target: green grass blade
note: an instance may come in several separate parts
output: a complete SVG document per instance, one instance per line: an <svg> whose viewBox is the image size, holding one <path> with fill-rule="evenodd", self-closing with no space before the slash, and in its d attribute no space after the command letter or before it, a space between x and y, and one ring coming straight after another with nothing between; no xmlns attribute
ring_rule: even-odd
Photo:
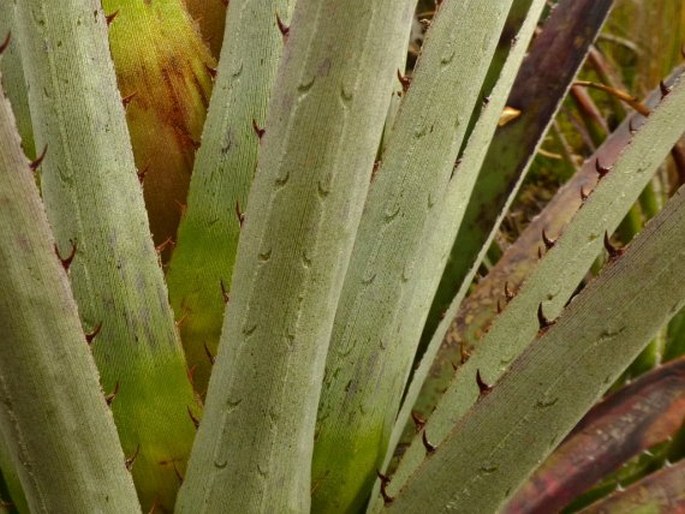
<svg viewBox="0 0 685 514"><path fill-rule="evenodd" d="M98 382L98 374L83 333L65 272L54 253L54 240L27 161L21 149L9 103L0 91L0 203L0 270L0 363L0 436L22 484L32 513L83 512L134 513L140 511L132 481L125 466L125 459L117 437L115 427Z"/></svg>
<svg viewBox="0 0 685 514"><path fill-rule="evenodd" d="M553 324L542 331L505 374L450 431L396 496L387 512L495 512L557 445L647 344L656 331L685 304L685 189L681 188L663 210L630 245L624 254L608 264L601 275L576 298ZM672 144L684 129L685 83L681 83L652 116L649 123L639 132L659 148L642 150L652 155L630 167L638 174L647 171L644 164L658 155L663 158L671 147L656 142L662 136ZM623 179L627 179L619 164L614 171ZM427 425L423 436L431 442L431 431ZM591 200L581 211L593 212ZM583 244L582 240L574 239L577 248ZM633 146L641 146L636 136Z"/></svg>
<svg viewBox="0 0 685 514"><path fill-rule="evenodd" d="M177 319L189 367L194 369L194 386L200 394L205 395L211 369L210 355L216 355L226 303L221 285L227 292L230 286L240 228L235 209L246 210L247 197L257 164L259 139L253 127L253 121L262 128L284 41L277 25L276 12L285 24L289 21L294 0L233 0L230 5L223 52L203 134L201 146L197 154L190 186L186 213L181 222L177 243L167 274L170 300Z"/></svg>
<svg viewBox="0 0 685 514"><path fill-rule="evenodd" d="M613 232L651 178L653 173L685 130L685 120L679 114L685 106L685 81L680 80L673 90L655 110L615 163L603 163L604 166L612 166L611 171L600 181L561 235L548 234L557 241L538 263L536 268L496 320L468 361L458 369L448 389L441 399L426 426L432 442L437 445L449 431L478 399L479 391L475 378L478 370L486 382L494 382L505 370L511 361L524 350L538 331L539 323L536 313L541 304L544 316L551 319L558 315L602 248L604 234ZM404 454L392 488L400 486L416 469L424 459L423 443L419 434Z"/></svg>
<svg viewBox="0 0 685 514"><path fill-rule="evenodd" d="M331 329L391 97L396 61L386 57L406 40L405 21L414 2L369 2L365 0L298 0L268 113L255 177L242 231L220 348L208 391L205 415L200 428L179 505L179 512L308 512L310 503L310 470L317 408Z"/></svg>
<svg viewBox="0 0 685 514"><path fill-rule="evenodd" d="M187 411L198 407L187 373L181 346L176 332L161 269L153 247L124 117L108 47L106 20L97 0L25 0L17 4L17 24L21 53L30 88L29 99L37 146L48 150L41 167L43 194L60 255L65 259L75 250L69 274L85 332L99 332L91 344L105 392L119 391L112 407L124 452L128 457L138 453L132 471L144 510L153 506L171 509L196 429Z"/></svg>

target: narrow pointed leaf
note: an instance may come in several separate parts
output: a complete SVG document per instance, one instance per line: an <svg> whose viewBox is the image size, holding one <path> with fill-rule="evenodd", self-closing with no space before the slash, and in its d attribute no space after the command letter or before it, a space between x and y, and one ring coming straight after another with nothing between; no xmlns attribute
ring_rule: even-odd
<svg viewBox="0 0 685 514"><path fill-rule="evenodd" d="M522 513L541 514L560 511L572 501L633 457L674 436L680 428L685 418L685 359L680 359L656 369L603 401L588 413L570 436L545 462L516 494L502 512L508 514Z"/></svg>
<svg viewBox="0 0 685 514"><path fill-rule="evenodd" d="M140 513L133 482L124 465L124 459L112 418L102 395L96 368L84 337L66 275L54 252L54 240L27 161L22 151L9 104L0 90L0 214L0 330L0 437L23 487L32 513L81 512Z"/></svg>
<svg viewBox="0 0 685 514"><path fill-rule="evenodd" d="M404 19L414 2L391 3L360 0L298 0L266 119L256 174L245 215L222 338L207 397L206 408L179 501L179 512L242 512L260 510L279 512L309 512L311 463L317 407L333 319L362 210L391 95L395 61L386 56L406 39Z"/></svg>
<svg viewBox="0 0 685 514"><path fill-rule="evenodd" d="M421 244L426 225L431 224L453 170L474 106L481 101L479 94L512 2L486 3L475 1L444 3L432 22L410 87L401 105L368 197L335 321L319 413L313 469L313 504L316 510L357 510L366 499L382 461L418 338L398 329L400 318L422 316L405 308L415 291L419 269L427 257ZM530 37L544 2L537 2L522 38L522 47ZM480 53L469 50L487 40ZM517 58L524 57L522 48ZM492 121L493 130L498 115Z"/></svg>
<svg viewBox="0 0 685 514"><path fill-rule="evenodd" d="M393 512L495 512L569 432L583 415L648 343L656 331L685 304L685 190L681 188L663 210L630 245L622 256L607 265L598 279L591 283L566 309L555 323L539 336L513 364L509 370L452 429L399 492L387 510ZM651 115L653 120L670 118L669 125L682 127L682 113L685 88L681 82L673 99Z"/></svg>
<svg viewBox="0 0 685 514"><path fill-rule="evenodd" d="M134 153L135 161L143 186L146 208L155 245L165 245L162 250L163 261L168 261L175 240L178 224L185 206L196 148L199 144L212 88L211 70L215 67L215 62L197 31L181 0L168 0L149 2L137 0L102 0L104 11L113 16L109 25L109 40L120 92L126 107L126 117Z"/></svg>
<svg viewBox="0 0 685 514"><path fill-rule="evenodd" d="M566 0L560 2L552 12L543 29L532 45L530 54L522 66L506 104L522 112L518 118L497 130L481 168L478 180L457 235L423 335L425 345L431 338L470 270L474 267L479 252L488 242L512 200L528 169L546 131L567 92L591 45L605 20L614 1Z"/></svg>
<svg viewBox="0 0 685 514"><path fill-rule="evenodd" d="M205 396L212 362L207 354L216 356L228 291L230 287L240 228L237 210L246 211L248 193L257 165L257 153L260 141L252 125L264 126L267 106L284 42L278 28L276 13L284 24L289 22L294 0L232 0L225 44L200 148L197 154L189 191L187 210L179 228L178 239L167 274L170 300L177 319L189 366L194 369L194 384L197 391Z"/></svg>
<svg viewBox="0 0 685 514"><path fill-rule="evenodd" d="M413 410L425 417L430 414L455 373L454 365L460 365L462 350L471 353L497 316L497 301L502 306L506 305L505 284L512 291L518 290L539 261L538 252L545 247L542 238L543 229L548 236L555 239L583 203L581 192L589 194L597 182L596 162L614 162L632 138L631 129L638 130L646 120L636 114L619 126L598 150L566 184L562 186L542 212L536 216L512 245L508 247L495 266L478 283L460 306L447 336L442 342ZM645 103L653 108L661 98L660 90L655 90ZM679 76L681 70L673 76Z"/></svg>
<svg viewBox="0 0 685 514"><path fill-rule="evenodd" d="M653 173L685 130L685 120L677 113L685 107L685 82L681 80L674 86L672 93L662 101L616 161L610 164L612 169L596 186L589 197L557 239L553 247L545 253L525 282L495 321L467 362L459 368L426 425L434 444L438 444L478 399L480 392L475 379L478 372L488 384L495 382L513 361L528 345L540 329L540 313L549 320L555 318L569 299L594 260L603 250L603 235L613 232L651 178ZM401 485L423 461L424 453L420 438L416 436L403 456L393 484Z"/></svg>
<svg viewBox="0 0 685 514"><path fill-rule="evenodd" d="M419 366L414 373L393 432L390 448L394 448L399 441L405 426L445 334L463 298L505 212L512 200L531 162L531 158L583 59L588 48L596 36L612 4L610 0L598 2L584 0L580 2L566 1L557 6L546 22L546 29L533 41L530 53L518 73L507 104L522 110L521 116L493 132L482 133L478 141L470 142L461 165L463 176L457 174L450 188L446 202L426 244L433 249L427 254L439 257L439 264L426 263L423 268L429 270L436 265L445 270L434 297L420 299L421 304L432 301L431 311L422 336L426 348ZM463 182L472 173L479 173L473 193L465 197ZM440 380L453 374L452 362L441 359ZM421 395L421 402L435 402L435 394L430 390ZM577 52L567 52L572 40L579 45ZM430 412L434 403L421 406L419 412ZM486 206L499 221L482 211L481 205ZM585 19L587 4L594 14ZM474 238L464 238L463 233L480 234ZM578 25L585 27L580 38L577 33ZM481 145L489 146L484 158L482 152ZM445 387L442 383L436 386L441 394ZM493 195L489 202L480 202L489 195ZM434 324L441 318L437 330Z"/></svg>
<svg viewBox="0 0 685 514"><path fill-rule="evenodd" d="M47 149L41 165L43 194L49 219L55 232L58 252L62 259L72 258L69 275L85 333L96 334L90 343L106 394L119 391L111 406L126 457L140 450L132 471L144 510L149 510L155 501L160 508L171 509L178 486L177 472L183 473L195 431L187 409L197 410L197 403L188 377L182 350L174 325L161 270L151 239L121 103L107 43L106 18L97 0L27 0L17 3L17 24L20 47L30 88L29 98L38 148Z"/></svg>

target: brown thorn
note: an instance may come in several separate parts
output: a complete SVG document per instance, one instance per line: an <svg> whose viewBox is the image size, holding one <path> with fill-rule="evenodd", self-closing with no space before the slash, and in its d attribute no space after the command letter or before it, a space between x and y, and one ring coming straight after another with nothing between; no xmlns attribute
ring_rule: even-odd
<svg viewBox="0 0 685 514"><path fill-rule="evenodd" d="M580 191L580 196L582 201L584 201L589 197L589 193L588 193L585 191L583 186L581 186Z"/></svg>
<svg viewBox="0 0 685 514"><path fill-rule="evenodd" d="M188 318L189 316L189 311L185 310L182 316L174 321L176 327L180 330Z"/></svg>
<svg viewBox="0 0 685 514"><path fill-rule="evenodd" d="M403 91L405 94L408 90L411 84L411 79L405 75L402 74L398 68L397 73L397 77L401 85Z"/></svg>
<svg viewBox="0 0 685 514"><path fill-rule="evenodd" d="M85 338L88 345L91 345L93 341L101 331L103 324L101 320L93 329L91 332L85 334Z"/></svg>
<svg viewBox="0 0 685 514"><path fill-rule="evenodd" d="M138 443L135 450L133 455L125 460L125 466L128 471L131 472L138 456L140 451L140 444Z"/></svg>
<svg viewBox="0 0 685 514"><path fill-rule="evenodd" d="M139 171L137 171L137 176L140 183L142 185L149 170L151 165L149 162L144 169Z"/></svg>
<svg viewBox="0 0 685 514"><path fill-rule="evenodd" d="M611 171L611 168L602 166L599 161L599 158L596 158L595 163L595 169L596 171L599 175L599 181Z"/></svg>
<svg viewBox="0 0 685 514"><path fill-rule="evenodd" d="M8 32L5 38L1 44L0 45L0 55L8 48L11 41L11 32Z"/></svg>
<svg viewBox="0 0 685 514"><path fill-rule="evenodd" d="M119 10L115 10L115 11L108 15L105 15L105 18L107 26L109 27L118 15L119 14Z"/></svg>
<svg viewBox="0 0 685 514"><path fill-rule="evenodd" d="M182 484L184 480L184 478L181 474L177 467L175 462L172 462L172 466L174 470L176 476L180 483Z"/></svg>
<svg viewBox="0 0 685 514"><path fill-rule="evenodd" d="M205 353L211 365L213 365L215 362L215 357L211 352L206 343L204 343L204 347Z"/></svg>
<svg viewBox="0 0 685 514"><path fill-rule="evenodd" d="M48 147L47 143L43 149L43 150L39 156L34 160L29 163L29 165L30 169L34 172L40 167L46 155Z"/></svg>
<svg viewBox="0 0 685 514"><path fill-rule="evenodd" d="M671 91L671 89L665 84L663 80L661 80L659 85L662 99L668 95Z"/></svg>
<svg viewBox="0 0 685 514"><path fill-rule="evenodd" d="M496 310L497 314L501 314L503 310L503 309L501 305L501 300L499 299L498 298L497 303Z"/></svg>
<svg viewBox="0 0 685 514"><path fill-rule="evenodd" d="M462 365L466 363L470 356L469 352L468 351L464 342L462 341L459 346L460 352L460 361Z"/></svg>
<svg viewBox="0 0 685 514"><path fill-rule="evenodd" d="M515 295L509 288L509 283L507 280L504 285L504 289L505 297L507 301L511 301L514 297Z"/></svg>
<svg viewBox="0 0 685 514"><path fill-rule="evenodd" d="M245 213L241 210L240 205L238 200L236 200L235 210L239 224L239 225L241 229L245 220Z"/></svg>
<svg viewBox="0 0 685 514"><path fill-rule="evenodd" d="M543 253L542 248L538 246L537 251L537 253L538 259L542 259L543 255Z"/></svg>
<svg viewBox="0 0 685 514"><path fill-rule="evenodd" d="M607 251L609 255L610 260L616 259L622 255L623 250L616 247L611 243L608 231L605 231L604 240L604 246Z"/></svg>
<svg viewBox="0 0 685 514"><path fill-rule="evenodd" d="M422 442L427 453L430 454L434 453L436 450L436 446L432 444L428 441L427 435L425 429L422 433Z"/></svg>
<svg viewBox="0 0 685 514"><path fill-rule="evenodd" d="M187 410L188 414L196 430L197 429L198 429L200 422L200 421L193 413L190 407L188 405Z"/></svg>
<svg viewBox="0 0 685 514"><path fill-rule="evenodd" d="M134 91L134 92L126 96L122 97L122 104L125 110L131 102L137 95L137 91Z"/></svg>
<svg viewBox="0 0 685 514"><path fill-rule="evenodd" d="M205 67L208 73L212 79L215 79L217 75L217 68L215 67L210 66L206 64L205 63Z"/></svg>
<svg viewBox="0 0 685 514"><path fill-rule="evenodd" d="M115 385L114 390L109 394L105 396L105 400L108 406L111 406L119 391L120 385L119 381L117 381Z"/></svg>
<svg viewBox="0 0 685 514"><path fill-rule="evenodd" d="M458 367L455 363L450 361L451 366L453 370L454 371L456 372L458 368Z"/></svg>
<svg viewBox="0 0 685 514"><path fill-rule="evenodd" d="M253 119L252 122L252 126L254 131L260 140L261 140L265 133L265 129L259 127L255 119Z"/></svg>
<svg viewBox="0 0 685 514"><path fill-rule="evenodd" d="M150 509L147 514L154 514L159 506L159 501L157 497L155 497L152 505Z"/></svg>
<svg viewBox="0 0 685 514"><path fill-rule="evenodd" d="M77 245L74 240L70 239L69 241L71 245L71 249L70 253L66 258L62 258L59 251L57 244L55 244L55 252L63 267L65 271L69 271L71 265L76 253L77 249Z"/></svg>
<svg viewBox="0 0 685 514"><path fill-rule="evenodd" d="M539 325L539 330L544 331L553 325L553 321L548 320L545 316L543 311L542 302L540 302L538 306L537 313L537 317Z"/></svg>
<svg viewBox="0 0 685 514"><path fill-rule="evenodd" d="M376 470L377 477L378 477L381 483L381 495L385 504L391 504L394 500L387 492L387 486L391 480L387 476L383 474L378 470Z"/></svg>
<svg viewBox="0 0 685 514"><path fill-rule="evenodd" d="M411 412L411 417L415 425L416 431L419 432L423 429L426 423L426 420L417 413L414 411Z"/></svg>
<svg viewBox="0 0 685 514"><path fill-rule="evenodd" d="M229 293L225 286L223 279L220 279L220 286L223 300L226 305L230 301L230 297Z"/></svg>
<svg viewBox="0 0 685 514"><path fill-rule="evenodd" d="M155 247L157 254L160 254L166 250L169 246L174 247L175 243L171 235L167 239Z"/></svg>
<svg viewBox="0 0 685 514"><path fill-rule="evenodd" d="M387 484L390 482L390 478L382 473L381 474L380 470L376 470L376 474L378 478L381 482L383 484Z"/></svg>
<svg viewBox="0 0 685 514"><path fill-rule="evenodd" d="M197 365L193 365L192 367L186 369L186 372L188 379L192 386L194 386L194 374L197 368Z"/></svg>
<svg viewBox="0 0 685 514"><path fill-rule="evenodd" d="M637 130L633 125L633 117L631 117L629 121L629 132L632 136L633 135L637 132Z"/></svg>
<svg viewBox="0 0 685 514"><path fill-rule="evenodd" d="M542 239L545 246L547 250L550 250L554 245L556 241L557 240L551 239L547 236L546 231L544 228L542 231Z"/></svg>
<svg viewBox="0 0 685 514"><path fill-rule="evenodd" d="M487 384L483 379L480 371L478 368L476 375L476 382L478 386L479 390L481 396L487 395L492 389L492 386Z"/></svg>
<svg viewBox="0 0 685 514"><path fill-rule="evenodd" d="M278 28L283 37L284 41L286 41L290 30L289 26L285 25L278 14L277 12L276 15L276 19Z"/></svg>

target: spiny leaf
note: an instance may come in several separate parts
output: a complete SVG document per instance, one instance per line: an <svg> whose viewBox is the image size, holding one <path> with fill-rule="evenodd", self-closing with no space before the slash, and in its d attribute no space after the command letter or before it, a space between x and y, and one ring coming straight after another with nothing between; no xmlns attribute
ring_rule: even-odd
<svg viewBox="0 0 685 514"><path fill-rule="evenodd" d="M177 243L167 273L170 301L175 313L189 366L194 369L194 386L200 395L205 396L212 364L206 353L216 354L225 307L224 291L230 287L240 230L245 214L248 193L256 168L259 143L252 126L254 122L264 126L265 114L280 57L284 46L274 13L279 13L280 19L288 23L294 0L232 0L225 43L200 148L197 154L189 189L187 209L179 227Z"/></svg>
<svg viewBox="0 0 685 514"><path fill-rule="evenodd" d="M177 228L185 205L196 148L199 144L207 108L212 90L212 78L210 72L216 65L184 7L182 0L167 0L163 2L143 2L139 0L102 0L103 7L107 13L117 13L109 25L109 39L119 87L124 100L128 125L136 163L141 179L151 231L156 245L175 240ZM170 257L173 245L166 245L161 252L164 262Z"/></svg>

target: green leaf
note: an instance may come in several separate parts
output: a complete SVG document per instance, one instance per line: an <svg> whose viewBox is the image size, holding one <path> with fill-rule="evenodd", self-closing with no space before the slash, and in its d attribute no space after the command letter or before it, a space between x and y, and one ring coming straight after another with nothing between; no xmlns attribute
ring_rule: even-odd
<svg viewBox="0 0 685 514"><path fill-rule="evenodd" d="M15 6L12 0L1 0L0 5L0 45L7 40L8 44L0 58L0 70L2 74L2 86L12 106L25 154L31 158L35 158L35 148L28 101L28 94L18 44L18 37L14 26Z"/></svg>
<svg viewBox="0 0 685 514"><path fill-rule="evenodd" d="M179 228L178 239L167 274L170 300L177 319L189 367L194 369L194 386L204 397L211 372L211 359L217 352L226 300L222 291L227 294L230 287L240 229L237 211L244 212L247 207L247 197L257 164L258 137L253 126L263 127L267 106L284 42L277 25L276 12L285 24L289 21L294 0L233 0L231 4L225 43L201 144L197 154L190 185L187 210Z"/></svg>
<svg viewBox="0 0 685 514"><path fill-rule="evenodd" d="M205 415L200 428L178 507L179 512L241 512L266 509L275 512L305 512L309 511L311 463L317 407L334 315L362 211L391 96L396 61L386 56L406 39L406 22L414 2L369 2L365 0L298 0L266 120L257 169L240 238L235 269L219 352L208 390Z"/></svg>
<svg viewBox="0 0 685 514"><path fill-rule="evenodd" d="M478 399L479 389L475 378L478 371L487 384L494 382L529 344L539 329L538 309L548 319L553 319L562 309L602 248L604 235L613 232L651 178L653 173L685 130L685 120L678 114L685 104L685 82L680 81L639 130L615 163L601 163L611 168L610 172L600 180L588 198L561 234L549 233L549 237L556 238L556 242L537 264L535 269L495 321L469 360L458 369L451 383L426 425L433 444L438 444ZM421 436L417 436L403 456L394 484L402 484L424 460L424 452Z"/></svg>
<svg viewBox="0 0 685 514"><path fill-rule="evenodd" d="M83 333L65 272L54 254L54 240L27 161L21 149L10 105L0 90L0 194L0 270L0 363L0 435L33 513L80 512L140 512L132 480L125 467L125 458L118 441L113 421L103 397L96 369Z"/></svg>
<svg viewBox="0 0 685 514"><path fill-rule="evenodd" d="M674 436L680 428L685 418L685 357L655 369L602 401L587 414L567 439L543 464L516 494L503 510L503 514L559 512L571 502L633 458Z"/></svg>
<svg viewBox="0 0 685 514"><path fill-rule="evenodd" d="M335 320L319 412L313 470L313 503L315 510L355 510L366 500L381 463L419 336L415 328L427 314L428 304L422 312L407 309L419 287L430 288L430 278L422 280L421 270L429 256L421 241L440 208L474 107L480 100L481 88L512 2L486 3L475 1L443 3L431 24L412 83L401 105L385 148L367 201ZM521 37L517 67L544 2L536 2ZM488 107L493 131L501 112L496 106ZM436 286L440 271L433 267L434 282ZM513 83L513 78L503 86L506 90ZM405 321L411 329L403 330ZM477 45L482 51L472 52Z"/></svg>
<svg viewBox="0 0 685 514"><path fill-rule="evenodd" d="M91 0L24 0L16 5L18 36L28 83L32 118L38 148L47 150L41 166L43 193L49 220L55 232L59 256L67 260L74 254L69 273L84 331L93 334L92 349L106 393L118 392L111 406L125 455L137 455L132 471L144 510L155 504L171 510L179 483L177 475L183 472L196 430L187 411L198 411L198 404L188 378L182 348L176 332L160 265L151 240L140 184L137 177L121 100L108 48L106 19L98 3Z"/></svg>
<svg viewBox="0 0 685 514"><path fill-rule="evenodd" d="M494 512L569 432L582 416L648 343L650 338L685 302L685 189L681 188L663 210L630 245L623 255L611 261L599 277L574 299L553 325L541 330L533 342L491 389L481 394L476 404L452 429L399 492L387 510L391 512ZM671 143L685 128L681 114L685 105L685 82L681 82L652 115L639 134L659 147L654 153L664 155L670 147L656 142L660 137ZM619 163L614 170L621 180L627 178ZM579 212L593 212L591 199ZM425 429L425 439L432 442L429 423ZM630 148L642 146L637 136ZM633 170L644 169L638 160Z"/></svg>

